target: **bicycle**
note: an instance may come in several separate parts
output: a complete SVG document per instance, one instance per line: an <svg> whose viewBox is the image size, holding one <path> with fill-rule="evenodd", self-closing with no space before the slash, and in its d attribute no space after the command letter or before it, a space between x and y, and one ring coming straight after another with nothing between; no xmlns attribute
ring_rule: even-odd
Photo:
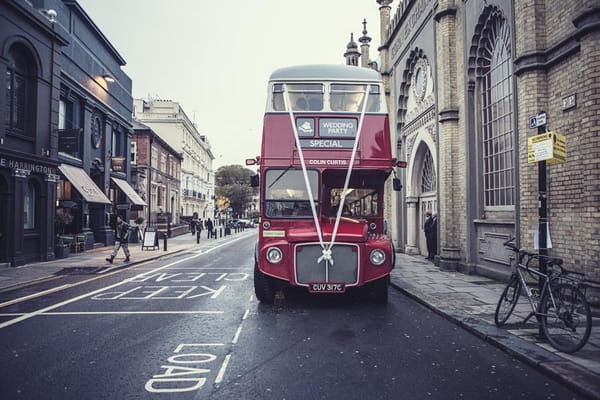
<svg viewBox="0 0 600 400"><path fill-rule="evenodd" d="M514 237L503 243L517 254L517 259L510 257L514 270L507 285L501 294L495 313L495 325L500 326L504 325L512 313L522 292L526 295L531 308L531 312L524 322L533 316L537 318L543 333L550 344L558 350L567 353L572 353L582 348L587 342L591 333L592 319L591 310L583 292L580 290L583 274L567 270L562 266L563 260L559 258L536 254L520 249L513 243ZM534 269L530 265L531 261L544 259L548 268L548 273L543 273ZM536 294L537 288L532 288L526 283L525 272L540 282L541 289ZM539 295L539 303L535 298Z"/></svg>

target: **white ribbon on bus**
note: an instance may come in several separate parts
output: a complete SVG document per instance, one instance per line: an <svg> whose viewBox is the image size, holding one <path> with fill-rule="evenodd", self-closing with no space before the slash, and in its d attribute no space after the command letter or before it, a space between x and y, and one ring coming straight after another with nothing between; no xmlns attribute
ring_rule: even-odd
<svg viewBox="0 0 600 400"><path fill-rule="evenodd" d="M293 111L290 106L290 102L287 85L283 84L284 100L284 105L289 115L300 160L304 179L309 198L313 218L322 251L322 255L317 259L317 264L324 260L334 266L334 261L332 255L332 248L335 242L341 216L345 202L349 182L354 163L363 123L371 85L367 84L365 95L363 102L357 131L352 150L350 161L345 179L344 186L338 206L334 227L331 238L331 242L327 245L324 243L322 230L317 213L311 188L308 176L302 148L296 125Z"/></svg>

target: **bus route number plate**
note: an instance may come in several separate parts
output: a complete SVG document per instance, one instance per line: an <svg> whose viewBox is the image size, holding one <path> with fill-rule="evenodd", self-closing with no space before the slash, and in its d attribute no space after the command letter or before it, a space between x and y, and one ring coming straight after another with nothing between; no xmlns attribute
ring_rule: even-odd
<svg viewBox="0 0 600 400"><path fill-rule="evenodd" d="M337 282L315 282L309 284L309 293L344 293L346 289L345 283Z"/></svg>

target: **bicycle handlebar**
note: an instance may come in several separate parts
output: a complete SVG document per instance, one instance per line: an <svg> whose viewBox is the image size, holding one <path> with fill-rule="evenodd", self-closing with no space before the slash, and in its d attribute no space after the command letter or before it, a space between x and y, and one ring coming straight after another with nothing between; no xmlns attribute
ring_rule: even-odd
<svg viewBox="0 0 600 400"><path fill-rule="evenodd" d="M561 274L567 274L571 272L562 267L563 259L556 257L548 256L530 252L523 249L519 249L514 243L515 238L510 238L502 244L509 248L519 255L519 262L521 262L523 257L526 256L530 259L544 259L549 267L554 265L559 266L561 270ZM529 259L527 263L529 265Z"/></svg>
<svg viewBox="0 0 600 400"><path fill-rule="evenodd" d="M509 248L516 252L519 252L519 249L514 243L515 238L513 236L503 243L504 246Z"/></svg>

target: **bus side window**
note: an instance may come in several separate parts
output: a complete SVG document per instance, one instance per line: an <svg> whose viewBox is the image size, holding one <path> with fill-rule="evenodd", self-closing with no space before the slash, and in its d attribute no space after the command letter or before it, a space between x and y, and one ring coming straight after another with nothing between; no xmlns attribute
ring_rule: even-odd
<svg viewBox="0 0 600 400"><path fill-rule="evenodd" d="M285 111L284 102L282 93L274 93L272 97L272 107L274 111Z"/></svg>
<svg viewBox="0 0 600 400"><path fill-rule="evenodd" d="M285 107L283 95L283 85L281 84L275 84L274 86L273 84L272 101L272 107L274 111L285 111Z"/></svg>

